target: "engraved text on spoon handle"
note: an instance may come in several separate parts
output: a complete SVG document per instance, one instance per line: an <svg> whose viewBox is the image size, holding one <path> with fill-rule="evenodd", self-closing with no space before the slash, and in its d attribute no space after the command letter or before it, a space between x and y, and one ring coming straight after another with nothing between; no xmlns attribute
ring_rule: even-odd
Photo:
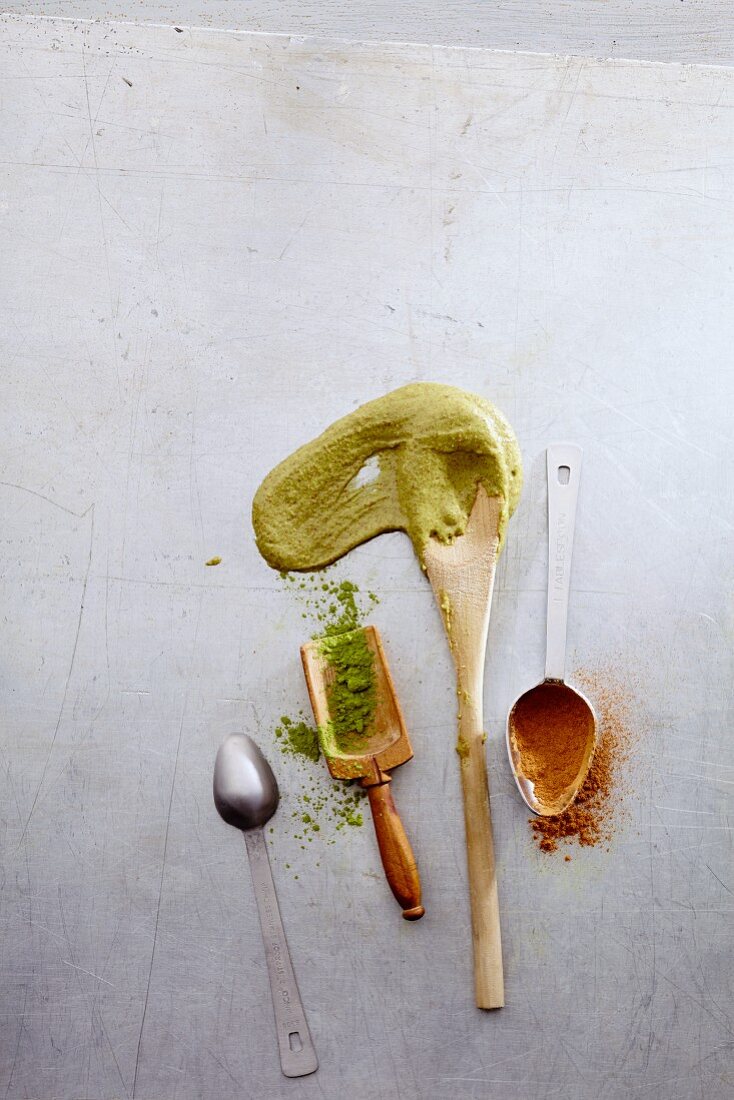
<svg viewBox="0 0 734 1100"><path fill-rule="evenodd" d="M314 1072L318 1063L299 993L279 910L264 834L262 828L246 831L244 835L247 848L264 945L271 988L282 1071L286 1076L295 1077Z"/></svg>

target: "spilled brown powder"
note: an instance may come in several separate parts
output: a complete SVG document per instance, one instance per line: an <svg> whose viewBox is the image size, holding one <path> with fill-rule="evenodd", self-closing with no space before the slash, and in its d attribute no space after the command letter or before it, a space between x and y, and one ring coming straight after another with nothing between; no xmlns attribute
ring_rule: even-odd
<svg viewBox="0 0 734 1100"><path fill-rule="evenodd" d="M619 682L608 669L576 672L574 680L589 698L597 714L599 739L590 771L573 805L561 815L529 819L534 839L542 851L549 853L557 851L561 842L587 847L607 845L624 816L625 778L635 732L632 726L627 685Z"/></svg>

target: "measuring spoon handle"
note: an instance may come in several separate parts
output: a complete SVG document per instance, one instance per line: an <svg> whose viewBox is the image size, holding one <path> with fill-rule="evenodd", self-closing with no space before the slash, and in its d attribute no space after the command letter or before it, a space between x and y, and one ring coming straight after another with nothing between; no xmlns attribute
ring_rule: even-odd
<svg viewBox="0 0 734 1100"><path fill-rule="evenodd" d="M245 840L264 944L272 997L282 1072L289 1077L300 1077L314 1072L318 1066L318 1060L314 1049L299 992L282 923L263 830L259 828L243 832Z"/></svg>
<svg viewBox="0 0 734 1100"><path fill-rule="evenodd" d="M570 573L576 512L583 452L579 446L568 443L557 443L547 448L548 512L549 555L548 560L547 629L545 679L563 680L565 675L566 645Z"/></svg>

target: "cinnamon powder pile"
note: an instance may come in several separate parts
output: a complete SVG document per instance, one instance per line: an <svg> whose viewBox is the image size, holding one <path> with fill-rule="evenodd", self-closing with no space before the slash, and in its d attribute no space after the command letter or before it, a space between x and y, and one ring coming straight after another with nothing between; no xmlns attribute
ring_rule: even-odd
<svg viewBox="0 0 734 1100"><path fill-rule="evenodd" d="M609 669L575 673L574 680L589 698L597 714L599 737L590 771L572 806L564 812L554 816L529 819L535 840L542 851L550 853L558 850L560 842L587 847L608 844L624 813L625 774L632 743L632 735L627 686L616 682Z"/></svg>
<svg viewBox="0 0 734 1100"><path fill-rule="evenodd" d="M512 744L516 753L521 774L532 783L534 799L549 810L568 800L567 791L572 788L588 758L590 746L593 742L593 717L585 701L561 683L545 681L521 697L515 704L510 715L509 725Z"/></svg>

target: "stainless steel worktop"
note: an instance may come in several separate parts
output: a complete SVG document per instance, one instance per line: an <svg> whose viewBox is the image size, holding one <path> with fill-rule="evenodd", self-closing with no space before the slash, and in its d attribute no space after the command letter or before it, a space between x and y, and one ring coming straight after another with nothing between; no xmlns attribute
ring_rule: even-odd
<svg viewBox="0 0 734 1100"><path fill-rule="evenodd" d="M731 501L734 73L721 69L562 60L539 56L11 19L2 24L1 338L3 679L0 768L2 890L0 1087L8 1098L335 1100L722 1099L731 1094ZM382 630L416 755L395 777L397 796L421 867L427 916L415 926L402 921L384 881L370 828L326 831L302 852L289 824L298 772L274 750L274 723L308 704L297 652L306 630L298 602L257 556L247 518L254 487L274 462L354 405L411 379L446 380L491 397L515 425L526 461L526 487L499 568L490 633L485 704L506 966L507 1008L485 1014L474 1009L451 666L433 600L403 535L385 536L348 556L338 571L381 596L373 618ZM611 682L628 684L630 720L639 733L625 820L610 849L573 850L571 863L537 852L503 753L503 721L512 698L542 673L545 565L543 448L557 438L585 447L569 633L575 670L606 668ZM217 817L210 794L214 751L226 733L247 730L269 751L284 797L269 840L283 916L322 1068L297 1083L281 1077L255 905L242 843Z"/></svg>

